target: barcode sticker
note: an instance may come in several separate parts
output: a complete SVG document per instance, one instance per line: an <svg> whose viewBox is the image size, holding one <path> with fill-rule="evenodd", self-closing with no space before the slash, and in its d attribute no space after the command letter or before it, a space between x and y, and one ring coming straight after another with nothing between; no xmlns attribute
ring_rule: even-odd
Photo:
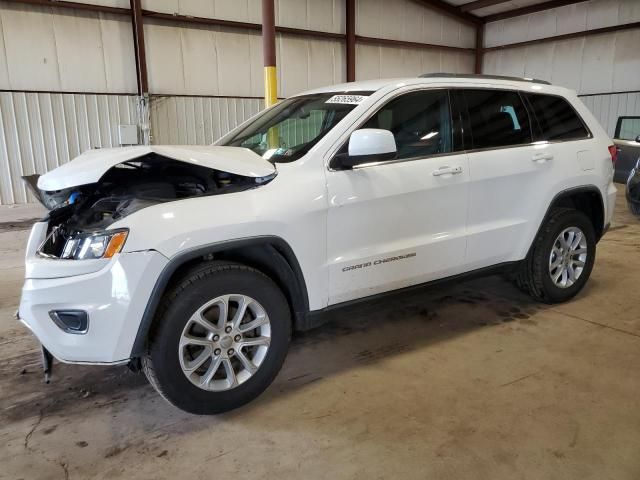
<svg viewBox="0 0 640 480"><path fill-rule="evenodd" d="M357 105L363 101L368 97L360 95L350 95L338 94L340 95L335 95L329 98L325 103L344 104L350 104Z"/></svg>

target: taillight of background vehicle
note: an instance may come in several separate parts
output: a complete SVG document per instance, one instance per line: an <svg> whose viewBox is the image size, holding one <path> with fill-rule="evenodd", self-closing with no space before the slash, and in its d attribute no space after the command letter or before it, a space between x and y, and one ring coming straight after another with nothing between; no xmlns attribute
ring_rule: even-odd
<svg viewBox="0 0 640 480"><path fill-rule="evenodd" d="M618 150L616 145L610 145L608 148L611 158L613 164L615 165L615 164L617 160Z"/></svg>

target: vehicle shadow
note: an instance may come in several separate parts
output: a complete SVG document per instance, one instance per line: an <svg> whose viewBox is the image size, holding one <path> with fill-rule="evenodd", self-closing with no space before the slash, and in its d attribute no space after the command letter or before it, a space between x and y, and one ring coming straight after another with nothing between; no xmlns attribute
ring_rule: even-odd
<svg viewBox="0 0 640 480"><path fill-rule="evenodd" d="M297 334L293 339L288 359L276 382L258 401L243 408L249 410L287 395L314 383L348 370L374 365L393 357L417 350L427 350L433 345L482 329L494 327L508 323L534 325L538 322L532 318L539 310L549 307L534 301L500 277L490 277L441 286L429 287L416 291L349 307L332 312L326 324L314 330ZM230 416L242 413L231 412Z"/></svg>
<svg viewBox="0 0 640 480"><path fill-rule="evenodd" d="M419 349L427 349L432 345L475 330L515 322L536 323L530 317L544 306L534 302L499 276L417 290L339 309L328 314L327 323L316 329L294 335L285 365L272 386L254 402L221 417L233 418L263 407L312 384L351 369L373 365L390 357ZM120 407L131 411L130 418L150 416L150 401L155 405L153 410L164 416L187 418L191 417L166 404L147 383L144 375L131 372L125 367L74 366L56 363L52 383L43 384L36 341L29 338L30 345L20 354L8 359L0 367L0 424L39 415L43 412L65 416L80 411L86 416L88 408L98 409Z"/></svg>

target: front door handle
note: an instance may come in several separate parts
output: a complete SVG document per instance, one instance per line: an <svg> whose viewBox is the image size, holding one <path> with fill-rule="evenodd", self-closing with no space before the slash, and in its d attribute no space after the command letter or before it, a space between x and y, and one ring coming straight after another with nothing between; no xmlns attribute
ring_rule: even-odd
<svg viewBox="0 0 640 480"><path fill-rule="evenodd" d="M452 175L459 174L463 172L462 167L458 166L457 167L443 166L438 169L433 171L432 174L434 176L440 176L449 174Z"/></svg>
<svg viewBox="0 0 640 480"><path fill-rule="evenodd" d="M548 161L553 160L554 156L550 153L537 153L539 154L534 154L532 158L532 161L536 162L540 162L540 163Z"/></svg>

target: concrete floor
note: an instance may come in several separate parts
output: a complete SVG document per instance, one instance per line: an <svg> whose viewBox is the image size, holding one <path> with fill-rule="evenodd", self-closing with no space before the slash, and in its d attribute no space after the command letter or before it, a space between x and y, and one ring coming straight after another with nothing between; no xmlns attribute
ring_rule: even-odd
<svg viewBox="0 0 640 480"><path fill-rule="evenodd" d="M599 245L596 266L588 286L572 303L550 307L536 304L498 277L481 279L340 312L330 324L295 338L288 359L274 385L258 400L241 409L218 417L191 417L166 404L142 377L122 368L57 365L53 384L43 384L36 341L12 317L18 301L23 272L21 255L27 234L25 222L0 229L0 478L225 478L324 478L553 479L640 479L640 323L638 303L640 281L640 222L629 215L620 194L615 225ZM0 220L27 215L28 211L4 210Z"/></svg>

